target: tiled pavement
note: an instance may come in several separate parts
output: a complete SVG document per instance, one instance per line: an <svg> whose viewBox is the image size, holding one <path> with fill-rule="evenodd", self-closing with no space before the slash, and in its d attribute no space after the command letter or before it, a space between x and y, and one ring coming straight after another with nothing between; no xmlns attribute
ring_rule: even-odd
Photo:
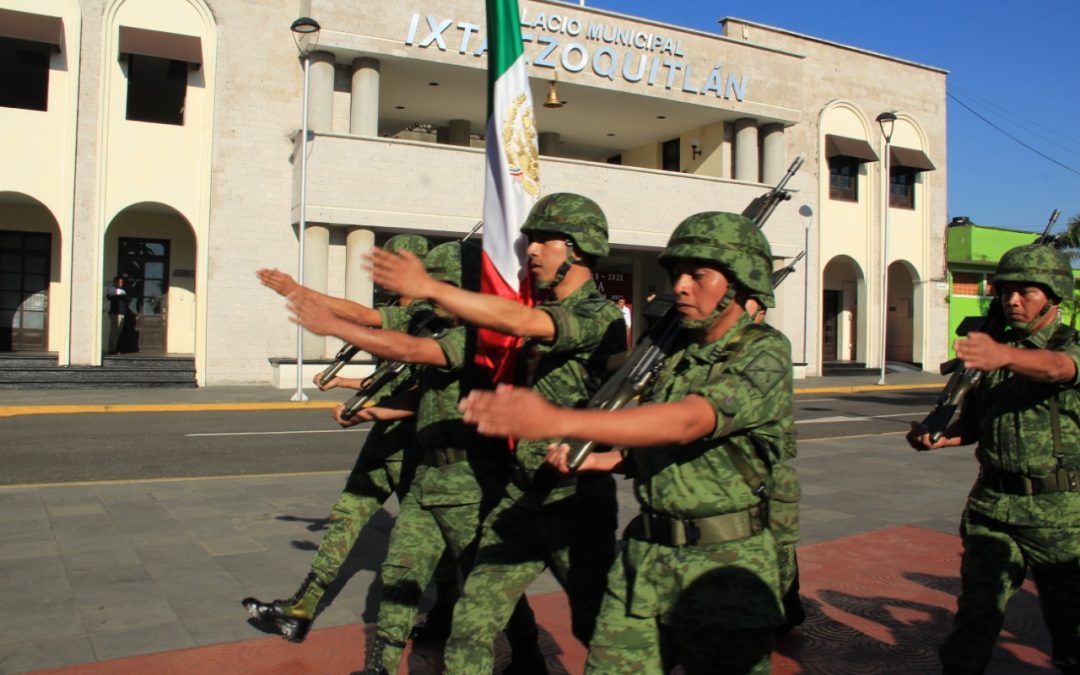
<svg viewBox="0 0 1080 675"><path fill-rule="evenodd" d="M304 575L321 535L325 513L340 489L345 473L0 488L0 593L7 611L0 613L0 674L59 668L66 673L174 672L197 673L343 673L361 665L363 624L374 619L379 589L374 572L385 548L392 508L367 528L307 643L297 646L259 633L247 620L238 600L250 593L261 597L289 595ZM932 643L940 638L955 600L958 540L953 535L975 468L968 449L922 454L906 450L899 434L802 442L797 466L803 479L804 593L813 609L807 629L779 643L775 672L838 673L932 673ZM1022 628L1005 637L991 673L1046 672L1046 639L1030 592L1013 603L1009 620ZM553 672L580 672L583 652L567 634L564 602L555 582L543 576L531 590ZM437 672L438 647L420 648L409 664L414 673ZM622 521L634 515L633 498L625 488L620 493ZM943 551L931 564L926 552Z"/></svg>

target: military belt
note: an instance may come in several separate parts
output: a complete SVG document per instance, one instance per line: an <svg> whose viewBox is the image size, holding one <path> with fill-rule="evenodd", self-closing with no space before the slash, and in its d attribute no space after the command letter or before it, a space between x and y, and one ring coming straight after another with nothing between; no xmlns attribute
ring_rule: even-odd
<svg viewBox="0 0 1080 675"><path fill-rule="evenodd" d="M1062 468L1052 473L1042 476L1029 476L1021 474L1002 471L990 466L983 465L980 470L979 482L982 486L995 491L1007 494L1028 496L1051 493L1080 491L1080 471Z"/></svg>
<svg viewBox="0 0 1080 675"><path fill-rule="evenodd" d="M671 546L679 546L713 544L743 539L757 534L766 529L766 518L764 508L754 507L745 511L694 519L680 519L653 513L642 513L638 518L638 525L630 530L637 533L636 537L650 542Z"/></svg>
<svg viewBox="0 0 1080 675"><path fill-rule="evenodd" d="M458 448L442 448L440 449L430 449L425 452L424 461L425 464L436 466L443 466L467 460L467 450Z"/></svg>

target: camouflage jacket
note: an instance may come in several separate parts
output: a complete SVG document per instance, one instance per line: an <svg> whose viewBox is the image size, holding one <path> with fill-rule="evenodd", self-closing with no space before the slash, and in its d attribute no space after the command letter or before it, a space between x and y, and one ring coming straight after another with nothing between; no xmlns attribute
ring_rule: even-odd
<svg viewBox="0 0 1080 675"><path fill-rule="evenodd" d="M377 308L381 318L382 329L414 334L422 323L430 319L433 313L433 306L425 301L414 301L407 306L391 305ZM412 364L406 364L403 371L373 397L373 404L377 405L380 401L391 398L416 385L415 378L419 374L420 367ZM395 424L393 422L379 424Z"/></svg>
<svg viewBox="0 0 1080 675"><path fill-rule="evenodd" d="M675 444L628 451L627 471L635 478L635 494L644 510L681 518L698 518L745 510L761 503L731 455L737 452L758 479L770 480L770 466L781 459L790 441L789 419L793 413L793 384L790 345L785 335L767 325L755 325L745 315L719 340L703 345L690 341L668 358L665 367L644 399L653 402L674 402L692 394L702 396L716 411L716 427L708 436L684 445Z"/></svg>
<svg viewBox="0 0 1080 675"><path fill-rule="evenodd" d="M583 407L607 375L607 361L610 356L626 350L626 331L621 312L613 302L600 295L594 282L590 279L563 300L548 300L536 306L551 316L556 328L554 340L549 344L533 339L527 340L519 353L518 382L532 387L547 400L562 407ZM526 468L534 470L542 465L548 444L557 439L523 442L518 446L517 455Z"/></svg>
<svg viewBox="0 0 1080 675"><path fill-rule="evenodd" d="M1047 475L1057 470L1051 422L1050 405L1055 396L1058 400L1061 441L1065 468L1080 471L1080 376L1067 384L1039 383L1005 369L990 371L978 388L965 398L960 422L978 439L976 456L980 464L1002 471L1035 477ZM969 497L968 507L977 512L1003 522L1029 526L1080 526L1080 492L1061 492L1030 496L1003 494L976 483ZM1063 352L1080 366L1080 332L1061 324L1060 318L1028 337L1008 330L1002 341L1011 346L1024 349L1045 349Z"/></svg>

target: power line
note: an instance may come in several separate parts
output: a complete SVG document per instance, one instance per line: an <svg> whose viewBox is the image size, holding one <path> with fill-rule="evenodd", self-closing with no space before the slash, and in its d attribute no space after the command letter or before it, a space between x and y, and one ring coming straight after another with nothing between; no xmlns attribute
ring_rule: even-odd
<svg viewBox="0 0 1080 675"><path fill-rule="evenodd" d="M1029 119L1018 113L956 85L951 85L950 89L963 94L965 98L975 101L984 106L996 109L997 113L1005 117L1010 117L1020 121L1018 126L1027 125L1050 132L1055 138L1048 137L1029 128L1028 132L1037 137L1053 144L1060 149L1071 154L1080 155L1080 141L1070 137L1055 129L1034 120ZM1072 148L1062 145L1061 141L1066 141Z"/></svg>
<svg viewBox="0 0 1080 675"><path fill-rule="evenodd" d="M1011 134L982 115L966 104L951 93L947 93L948 97L953 100L990 126L1027 149L1049 161L1071 172L1080 176L1080 171L1061 162L1047 155Z"/></svg>

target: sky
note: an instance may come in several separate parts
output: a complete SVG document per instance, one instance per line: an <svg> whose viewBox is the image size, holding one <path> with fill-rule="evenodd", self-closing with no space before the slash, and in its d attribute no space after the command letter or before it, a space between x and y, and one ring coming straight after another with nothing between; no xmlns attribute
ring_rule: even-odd
<svg viewBox="0 0 1080 675"><path fill-rule="evenodd" d="M1056 231L1072 216L1080 215L1080 53L1075 48L1080 17L1080 0L910 0L890 3L861 0L731 0L716 3L697 0L585 0L587 6L709 32L719 32L719 18L735 17L947 70L948 110L948 217L966 216L979 225L1041 231L1055 208L1062 210ZM902 92L894 108L903 110ZM996 129L977 115L1003 130Z"/></svg>

